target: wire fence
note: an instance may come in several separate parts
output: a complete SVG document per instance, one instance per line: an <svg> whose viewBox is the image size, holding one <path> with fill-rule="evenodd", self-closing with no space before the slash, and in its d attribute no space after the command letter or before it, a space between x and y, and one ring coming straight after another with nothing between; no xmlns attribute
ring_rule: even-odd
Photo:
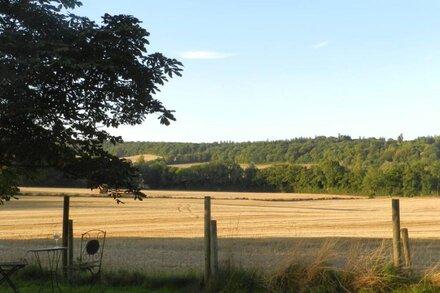
<svg viewBox="0 0 440 293"><path fill-rule="evenodd" d="M391 239L392 235L391 202L390 198L364 199L348 199L302 200L298 197L290 200L232 198L212 198L212 219L217 220L219 243L219 262L221 266L230 265L252 269L274 270L292 261L312 262L318 259L337 267L344 267L349 262L380 254L391 262ZM76 238L74 245L74 254L78 251L80 233L92 229L102 229L107 231L106 247L104 253L103 267L107 270L129 269L156 272L202 272L204 262L204 245L203 238L204 216L203 199L188 197L164 197L150 198L142 202L127 199L123 205L117 205L109 198L72 197L70 215L74 222L74 234ZM17 201L10 202L0 208L0 246L3 260L25 257L28 250L36 247L55 245L54 233L61 233L63 197L37 196L23 196ZM438 265L440 258L440 198L403 198L401 202L401 225L409 230L410 244L414 267L424 269Z"/></svg>

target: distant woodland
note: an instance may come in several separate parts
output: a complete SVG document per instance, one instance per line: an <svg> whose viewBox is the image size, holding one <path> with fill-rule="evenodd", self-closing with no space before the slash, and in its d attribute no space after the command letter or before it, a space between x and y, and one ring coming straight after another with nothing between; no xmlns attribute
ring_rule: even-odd
<svg viewBox="0 0 440 293"><path fill-rule="evenodd" d="M353 139L349 136L341 135L337 137L298 138L290 140L235 143L231 142L207 143L171 143L149 142L130 142L114 145L106 144L105 148L111 153L121 157L139 154L153 154L161 156L163 160L138 162L145 184L152 188L171 189L235 190L258 191L370 194L368 195L403 195L408 196L438 194L440 185L440 137L421 137L415 140L405 141L401 135L396 139L370 138ZM170 164L208 162L210 163L182 169L168 166ZM271 167L260 169L256 168L255 164L272 164ZM238 164L250 164L243 168Z"/></svg>
<svg viewBox="0 0 440 293"><path fill-rule="evenodd" d="M221 190L238 191L299 192L314 193L342 193L346 194L415 196L420 195L438 195L440 186L440 137L421 137L414 140L404 140L401 135L396 139L370 138L353 139L349 136L342 135L335 137L298 138L290 140L234 143L235 142L199 143L130 142L113 145L107 142L103 147L112 154L123 157L141 154L161 155L161 159L150 161L141 160L135 163L141 172L144 186L154 189ZM204 163L186 168L176 168L169 164ZM35 181L43 185L47 179L41 178ZM258 164L271 164L265 168L257 168ZM63 182L60 178L57 182Z"/></svg>

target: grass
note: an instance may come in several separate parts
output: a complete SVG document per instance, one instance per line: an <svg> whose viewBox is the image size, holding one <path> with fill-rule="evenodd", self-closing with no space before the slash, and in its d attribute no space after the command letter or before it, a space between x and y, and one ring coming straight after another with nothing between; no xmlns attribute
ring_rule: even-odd
<svg viewBox="0 0 440 293"><path fill-rule="evenodd" d="M372 274L364 275L360 272L337 269L331 266L319 256L311 262L294 261L272 272L249 270L232 266L224 266L208 283L204 284L202 275L193 274L180 275L164 274L150 274L122 271L104 273L100 281L92 285L88 284L85 279L70 285L67 281L60 281L60 289L65 292L160 292L213 292L234 293L238 292L323 293L357 292L362 293L430 293L440 292L440 287L437 279L431 279L433 275L404 271L398 271L388 264L378 267L373 267ZM39 292L41 288L50 289L50 282L47 276L38 275L37 270L31 267L24 270L13 278L21 293ZM0 292L8 292L4 284L0 288Z"/></svg>
<svg viewBox="0 0 440 293"><path fill-rule="evenodd" d="M73 286L66 282L61 282L61 289L66 292L209 292L234 292L327 293L357 292L362 293L417 293L440 292L440 267L436 264L427 269L397 270L390 264L390 246L388 242L384 241L372 248L370 243L361 241L348 243L335 239L329 239L315 246L313 254L304 255L299 251L299 247L292 247L293 253L283 262L278 262L278 266L273 268L265 267L254 268L244 267L234 261L237 255L231 255L227 260L220 263L220 272L204 285L202 272L170 273L118 270L104 270L101 280L90 289L86 279L76 280ZM13 277L21 292L38 292L40 284L49 289L48 276L42 275L36 267L28 266ZM335 264L335 258L341 250L345 250L344 257L339 264ZM4 285L0 288L0 292L7 292Z"/></svg>
<svg viewBox="0 0 440 293"><path fill-rule="evenodd" d="M77 277L72 284L60 277L59 286L63 292L197 292L201 291L201 277L195 274L145 274L137 272L130 272L121 270L119 271L110 271L102 273L101 280L90 284L89 275L85 274L78 278ZM39 292L41 288L46 289L51 289L51 281L49 275L41 273L37 267L29 266L15 275L13 279L15 283L21 292ZM0 292L6 291L7 286L3 285L0 288Z"/></svg>

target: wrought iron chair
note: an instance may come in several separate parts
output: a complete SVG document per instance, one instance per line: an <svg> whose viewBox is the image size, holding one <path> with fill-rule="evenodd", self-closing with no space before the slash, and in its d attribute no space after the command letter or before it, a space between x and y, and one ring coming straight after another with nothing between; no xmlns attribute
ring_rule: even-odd
<svg viewBox="0 0 440 293"><path fill-rule="evenodd" d="M0 284L2 284L6 282L14 292L18 292L18 290L16 286L11 279L11 276L20 269L25 267L27 265L27 261L25 260L18 260L20 261L10 262L0 262Z"/></svg>
<svg viewBox="0 0 440 293"><path fill-rule="evenodd" d="M71 264L66 267L68 271L86 271L90 272L92 281L98 279L100 276L102 263L102 259L105 245L106 232L102 230L91 230L82 234L81 238L80 255L77 263Z"/></svg>

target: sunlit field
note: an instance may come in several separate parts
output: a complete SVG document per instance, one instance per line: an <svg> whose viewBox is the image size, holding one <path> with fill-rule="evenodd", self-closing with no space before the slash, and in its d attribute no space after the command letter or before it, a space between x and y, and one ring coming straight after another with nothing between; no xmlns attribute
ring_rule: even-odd
<svg viewBox="0 0 440 293"><path fill-rule="evenodd" d="M136 163L142 160L146 162L155 160L160 159L163 157L151 154L141 154L139 155L138 155L123 157L125 159ZM172 164L168 164L169 167L182 168L189 168L195 166L204 165L209 163L211 162L195 162L193 163L186 163ZM255 164L254 166L259 169L264 169L272 166L275 164ZM240 168L245 168L249 167L249 164L240 164ZM302 164L306 166L311 165L309 164Z"/></svg>
<svg viewBox="0 0 440 293"><path fill-rule="evenodd" d="M212 218L218 220L219 237L249 237L253 238L282 237L359 237L382 238L391 237L391 200L387 197L370 199L364 197L312 194L248 193L157 191L146 191L148 198L143 201L136 201L130 198L123 199L124 204L117 204L109 197L85 197L87 193L94 194L88 189L39 189L45 194L69 194L82 196L72 196L70 214L75 223L75 234L79 235L80 231L93 228L106 229L111 237L203 237L203 197L209 194L212 198ZM19 200L14 200L1 207L0 219L2 224L2 232L0 238L7 239L41 238L61 224L63 197L38 195L36 196L21 196ZM440 236L440 198L401 198L401 217L402 227L409 228L411 238L434 238ZM38 189L22 188L24 193L38 194Z"/></svg>
<svg viewBox="0 0 440 293"><path fill-rule="evenodd" d="M233 261L245 266L263 265L267 267L274 266L292 255L312 255L330 243L342 253L355 246L373 249L381 244L384 237L387 246L392 235L390 198L369 199L362 197L327 195L299 194L151 191L146 192L149 197L143 201L136 201L130 198L123 199L124 204L117 204L112 198L86 195L94 192L81 189L39 189L23 188L24 195L18 200L13 200L0 207L0 245L4 251L10 251L10 257L23 255L29 247L53 244L52 236L55 231L61 231L63 207L63 198L54 194L72 195L70 202L70 217L74 222L74 236L78 238L83 232L93 228L107 230L106 260L108 267L119 268L128 262L132 263L130 269L163 270L201 270L203 261L203 197L209 194L212 198L212 218L217 220L219 241L220 259L224 261ZM415 263L430 265L436 262L439 248L436 238L440 238L440 198L401 198L401 226L408 228L414 253L419 255Z"/></svg>
<svg viewBox="0 0 440 293"><path fill-rule="evenodd" d="M138 155L131 156L125 157L122 158L133 162L137 162L141 160L148 161L156 160L161 158L163 157L151 154L142 154Z"/></svg>

